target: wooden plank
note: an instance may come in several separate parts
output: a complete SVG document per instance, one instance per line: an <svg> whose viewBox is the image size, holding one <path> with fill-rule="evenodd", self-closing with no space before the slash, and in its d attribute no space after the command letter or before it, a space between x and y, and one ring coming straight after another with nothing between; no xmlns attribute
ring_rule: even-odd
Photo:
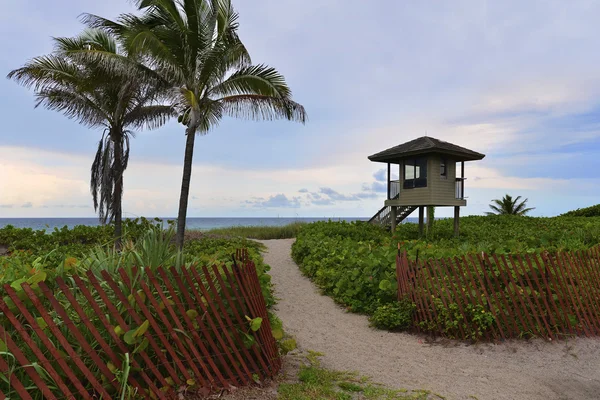
<svg viewBox="0 0 600 400"><path fill-rule="evenodd" d="M239 369L236 363L237 361L233 356L231 351L222 336L221 331L214 322L211 315L202 300L203 296L206 300L207 297L197 291L204 288L202 281L194 282L192 275L194 268L186 269L182 269L182 274L192 289L197 300L197 304L200 306L211 329L215 334L217 341L223 350L217 354L226 356L229 362L228 363L223 360L222 365L223 365L235 386L240 384L236 382L241 382L243 384L247 384L247 380ZM232 366L234 370L231 369Z"/></svg>
<svg viewBox="0 0 600 400"><path fill-rule="evenodd" d="M11 353L44 396L51 400L56 398L51 390L47 386L42 378L32 366L30 361L26 357L19 346L13 340L10 334L5 331L4 327L0 323L0 336L5 343L9 353ZM28 334L24 326L17 320L4 301L0 301L0 308L4 314L12 324L23 340L34 353L40 364L46 366L49 373L52 378L57 377L57 386L60 381L59 389L67 396L72 396L72 394L39 348ZM23 398L32 399L28 391L15 375L9 373L10 369L8 363L0 356L0 370L8 376L10 384L15 387L17 394ZM13 289L9 285L5 285L6 292L11 291L15 294Z"/></svg>
<svg viewBox="0 0 600 400"><path fill-rule="evenodd" d="M248 275L253 283L252 287L256 293L256 297L260 306L258 313L263 319L263 323L257 334L262 337L262 343L270 357L270 367L271 375L275 376L281 366L281 360L275 339L273 337L267 311L267 307L264 298L255 265L248 257L247 251L245 251L245 264Z"/></svg>
<svg viewBox="0 0 600 400"><path fill-rule="evenodd" d="M526 307L522 310L525 314L529 316L532 314L536 323L534 329L539 335L544 336L545 333L542 329L542 320L541 322L537 315L542 313L541 307L536 309L536 304L539 306L534 296L534 300L533 304L528 296L527 298ZM524 295L529 287L532 292L533 290L530 286L525 284L523 277L522 277L526 272L523 267L522 263L519 256L514 256L510 253L509 259L516 273L517 279L521 287ZM524 303L526 299L522 296ZM528 304L530 308L526 308ZM531 310L532 312L528 312Z"/></svg>
<svg viewBox="0 0 600 400"><path fill-rule="evenodd" d="M579 334L577 327L572 324L568 314L573 311L572 310L573 303L568 298L568 293L566 288L564 285L562 274L558 265L554 263L552 256L547 256L543 258L545 266L550 269L552 279L556 292L566 324L569 328L571 334Z"/></svg>
<svg viewBox="0 0 600 400"><path fill-rule="evenodd" d="M556 260L558 267L558 271L563 277L565 292L569 297L570 303L572 305L572 309L577 317L580 325L584 332L586 336L590 336L591 332L589 330L587 325L586 320L583 315L580 311L583 307L581 304L577 295L572 287L573 283L570 276L571 274L571 270L561 254L562 253L556 253Z"/></svg>
<svg viewBox="0 0 600 400"><path fill-rule="evenodd" d="M87 390L83 386L78 378L76 377L71 368L60 354L54 344L49 339L43 330L24 304L21 302L13 288L6 284L4 288L8 295L27 322L32 328L43 344L57 362L67 377L75 387L79 393L81 395L85 397L89 395ZM29 365L30 363L23 357L23 361L27 363L21 365ZM30 368L27 368L28 374Z"/></svg>
<svg viewBox="0 0 600 400"><path fill-rule="evenodd" d="M218 337L222 340L223 336L233 352L229 351L229 356L231 356L233 361L233 366L238 376L242 381L245 384L251 383L252 376L248 377L239 367L246 369L245 363L238 350L236 345L227 329L221 329L221 335ZM195 279L202 294L207 300L211 298L201 278L195 268L190 269L191 274ZM219 326L223 327L227 326L223 322L219 313L215 306L214 302L208 301L208 304ZM208 281L209 277L204 276Z"/></svg>
<svg viewBox="0 0 600 400"><path fill-rule="evenodd" d="M171 356L174 352L163 335L158 335L159 339L162 343L162 347L156 342L149 329L144 333L144 337L148 339L149 344L154 350L160 361L162 366L166 369L176 386L180 386L182 382L177 372L173 367L162 350L167 350ZM113 292L125 308L127 312L133 320L138 328L144 322L138 313L131 306L127 297L121 290L116 282L112 278L104 269L101 273L103 279L111 288ZM126 325L121 328L126 332L130 331L130 326ZM160 334L160 330L155 333ZM168 383L164 386L170 386Z"/></svg>
<svg viewBox="0 0 600 400"><path fill-rule="evenodd" d="M578 257L578 252L572 252L568 254L565 254L569 262L573 272L573 280L577 282L576 286L579 290L581 299L584 306L584 312L587 316L588 324L592 334L597 334L600 330L597 317L597 312L595 312L595 306L590 294L593 289L589 284L591 281L582 264L582 260Z"/></svg>
<svg viewBox="0 0 600 400"><path fill-rule="evenodd" d="M439 297L443 305L448 309L449 304L453 302L450 296L444 280L443 272L440 271L439 277L438 272L439 267L435 261L432 259L428 261L429 269L432 273L436 281L434 284L429 278L429 285L436 293L431 295ZM464 331L461 324L459 324L459 330L462 338L464 338ZM437 309L433 308L435 320L438 321ZM437 284L441 282L443 290L434 290L439 288ZM462 304L459 303L459 309L462 309Z"/></svg>
<svg viewBox="0 0 600 400"><path fill-rule="evenodd" d="M543 318L544 324L547 330L548 336L552 339L554 338L552 326L553 327L557 326L553 316L552 308L548 302L547 299L549 291L549 287L544 285L540 283L540 279L537 277L531 279L526 275L532 290L537 291L542 298L543 306L538 302L538 306L541 312L546 311L547 318L544 314ZM529 255L525 254L525 261L529 267L530 271L535 271L535 268L530 259ZM538 268L537 270L540 276L546 275ZM536 283L534 288L534 286L532 282ZM535 255L531 257L536 257Z"/></svg>
<svg viewBox="0 0 600 400"><path fill-rule="evenodd" d="M24 386L16 376L16 375L7 373L10 371L10 367L3 357L0 357L0 372L5 373L8 377L11 387L14 387L16 393L20 396L22 400L32 400L32 398ZM10 337L1 325L0 326L0 337ZM11 349L7 342L7 348ZM13 347L17 347L17 345L13 343ZM5 303L0 301L0 305ZM1 396L6 396L3 392Z"/></svg>
<svg viewBox="0 0 600 400"><path fill-rule="evenodd" d="M109 322L104 312L98 304L85 283L77 276L72 276L73 279L79 290L84 296L105 328L122 354L128 353L129 351L123 342L114 331L114 327ZM162 398L165 394L159 390L152 379L146 374L146 369L149 369L164 387L167 383L145 351L139 353L145 363L145 368L142 368L140 364L133 358L130 360L132 365L138 372L153 393ZM90 273L93 278L90 278L90 282L101 298L109 313L116 321L118 325L124 330L128 327L116 308L108 298L104 290L98 291L99 285L92 272ZM116 365L120 367L122 364L120 360Z"/></svg>
<svg viewBox="0 0 600 400"><path fill-rule="evenodd" d="M475 271L471 272L471 266L467 259L464 255L457 260L462 260L464 268L464 271L466 271L466 275L471 282L477 298L477 302L485 311L487 304L487 295L485 301L482 299L483 293L483 287L481 291L479 288L477 282L474 277L475 275ZM498 336L495 329L493 323L490 327L493 336L496 337ZM476 264L471 265L473 266L476 270ZM484 334L487 336L487 333L481 332ZM476 329L480 329L477 326ZM472 295L471 291L469 294Z"/></svg>
<svg viewBox="0 0 600 400"><path fill-rule="evenodd" d="M527 330L527 325L519 312L515 311L519 309L519 303L511 293L511 282L516 290L516 285L512 282L511 272L507 265L504 263L494 254L492 257L500 273L501 279L505 286L505 298L508 298L511 302L507 302L511 308L508 309L509 313L506 317L510 316L512 318L514 326L514 331L510 333L512 337L518 336L521 332ZM521 328L519 328L517 322L521 322ZM508 275L510 279L507 278Z"/></svg>
<svg viewBox="0 0 600 400"><path fill-rule="evenodd" d="M55 298L52 291L47 286L44 282L40 282L39 287L49 301L53 308L61 318L64 325L69 328L69 332L73 335L86 354L89 355L92 360L101 372L108 380L117 391L120 389L119 383L114 375L110 370L106 364L92 347L85 339L83 335L77 326L69 317L66 311ZM97 330L92 326L91 332L93 332ZM87 320L87 316L84 316L83 321Z"/></svg>
<svg viewBox="0 0 600 400"><path fill-rule="evenodd" d="M206 350L191 321L186 311L182 306L181 301L173 301L181 314L178 316L170 305L167 297L153 272L148 268L146 272L149 282L151 283L165 308L171 317L171 319L175 325L180 331L189 333L192 337L184 335L184 339L204 373L204 376L197 368L193 358L189 357L189 363L195 374L199 379L202 386L207 388L213 386L215 381L212 373L203 360L203 358L207 359L211 359L210 355L207 351L203 353L202 349ZM172 292L172 287L167 276L164 276L163 282L173 298L178 299L177 294ZM153 307L160 309L160 306L154 298L151 302ZM147 298L153 297L148 287L144 291ZM181 322L180 318L184 319L188 329L187 331ZM156 272L165 274L163 268L158 268ZM197 345L201 349L198 351ZM195 344L192 338L197 342Z"/></svg>
<svg viewBox="0 0 600 400"><path fill-rule="evenodd" d="M231 309L238 326L242 327L248 323L240 316L236 302L232 298L229 292L231 289L231 283L229 289L227 286L221 275L217 266L213 265L212 267L213 273L221 289L220 295L225 297ZM253 346L254 357L251 356L248 350L244 345L241 348L246 360L250 362L252 371L257 371L263 380L264 376L264 371L269 370L263 358L261 353L256 346ZM255 361L254 356L261 364L263 369L261 369ZM230 319L227 323L233 326L234 324ZM227 266L223 266L223 270L225 270Z"/></svg>
<svg viewBox="0 0 600 400"><path fill-rule="evenodd" d="M470 293L466 292L465 288L469 288L469 284L465 274L464 275L463 269L458 259L447 258L442 260L442 264L443 263L450 273L452 278L458 283L457 292L462 300L462 314L464 318L466 314L463 308L467 306L465 305L471 304L470 300ZM465 324L471 332L474 328L472 323L465 318L464 319ZM457 300L459 303L461 302Z"/></svg>
<svg viewBox="0 0 600 400"><path fill-rule="evenodd" d="M245 302L242 294L240 294L237 288L239 282L228 272L227 268L223 268L222 271L225 276L224 278L216 271L216 267L214 265L213 268L218 279L224 280L229 283L229 286L232 293L236 300L236 302L240 307L241 314L236 307L233 309L239 324L242 325L244 320L241 315L247 315L245 304ZM255 355L264 371L269 371L268 362L260 351L255 347L253 348ZM229 294L225 290L226 296L229 301Z"/></svg>
<svg viewBox="0 0 600 400"><path fill-rule="evenodd" d="M506 311L508 310L508 306L501 289L495 276L489 277L493 274L492 265L488 258L482 257L482 254L486 256L488 255L477 253L477 260L481 266L483 275L486 281L487 288L489 289L489 294L490 298L494 299L494 303L489 302L490 309L493 310L493 315L495 319L497 327L503 339L509 338L508 332L505 335L504 331L509 325L506 315ZM491 268L489 270L485 269L487 265ZM498 310L494 310L499 303ZM497 317L501 317L502 321Z"/></svg>
<svg viewBox="0 0 600 400"><path fill-rule="evenodd" d="M177 357L173 357L175 363L186 380L193 379L186 366L186 364L192 369L193 375L205 383L203 377L193 361L193 359L177 333L173 329L173 325L166 316L154 297L154 295L144 280L140 279L137 283L150 303L154 312L162 323L162 327L158 325L156 318L150 311L148 307L133 286L133 285L124 269L120 269L119 272L125 284L130 290L134 298L135 302L144 315L150 326L157 333L165 335L163 329L166 329L168 334L172 339L179 351L169 342L169 348L166 349L171 354L177 354ZM179 319L175 316L173 321L179 329L183 331ZM169 312L174 312L170 304L166 302L163 307ZM193 343L191 348L195 349ZM181 352L181 358L178 356Z"/></svg>
<svg viewBox="0 0 600 400"><path fill-rule="evenodd" d="M184 297L188 303L188 307L193 308L200 306L202 313L195 318L196 323L201 327L202 337L208 341L211 350L220 364L225 367L223 369L229 380L226 387L240 385L238 377L232 369L228 367L232 361L228 355L229 362L225 360L225 356L229 352L226 346L218 347L221 345L220 334L213 322L206 308L203 303L203 298L198 291L191 277L186 268L181 268L181 276L173 275L179 287L191 289L191 294L184 291ZM172 267L170 270L172 274L176 273ZM212 338L211 332L213 333L217 341ZM208 328L205 327L205 320L208 324ZM181 280L184 279L185 283Z"/></svg>
<svg viewBox="0 0 600 400"><path fill-rule="evenodd" d="M495 299L493 287L489 279L488 274L485 268L485 263L479 258L473 258L473 255L469 255L469 259L471 263L475 269L473 270L477 271L477 266L481 267L481 274L477 273L476 275L483 293L486 299L487 304L496 324L495 325L500 334L501 338L505 338L505 336L502 327L495 309L490 299ZM484 277L482 280L482 274Z"/></svg>
<svg viewBox="0 0 600 400"><path fill-rule="evenodd" d="M111 398L106 390L84 363L55 323L53 319L47 313L38 297L27 283L23 283L21 286L23 290L27 295L46 323L48 328L52 333L61 346L70 357L73 362L85 377L98 393L107 398Z"/></svg>

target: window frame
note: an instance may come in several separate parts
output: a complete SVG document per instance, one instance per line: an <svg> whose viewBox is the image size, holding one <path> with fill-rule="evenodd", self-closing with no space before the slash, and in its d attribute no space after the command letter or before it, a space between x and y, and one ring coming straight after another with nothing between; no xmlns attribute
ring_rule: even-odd
<svg viewBox="0 0 600 400"><path fill-rule="evenodd" d="M448 178L448 164L447 159L443 158L442 158L440 162L440 176L442 180L447 180Z"/></svg>
<svg viewBox="0 0 600 400"><path fill-rule="evenodd" d="M404 189L425 188L428 186L428 163L429 161L427 157L417 157L410 159L405 159L402 164L404 172L404 177L402 186ZM407 177L407 166L413 167L413 178L409 179ZM419 172L419 177L417 177L417 167L420 167Z"/></svg>

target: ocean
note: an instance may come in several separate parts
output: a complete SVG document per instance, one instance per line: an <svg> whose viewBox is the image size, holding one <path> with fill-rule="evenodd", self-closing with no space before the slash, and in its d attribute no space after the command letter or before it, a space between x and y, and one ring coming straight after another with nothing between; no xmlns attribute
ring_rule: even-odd
<svg viewBox="0 0 600 400"><path fill-rule="evenodd" d="M250 218L216 217L211 218L187 218L186 229L205 230L237 226L281 226L296 222L302 222L306 223L331 220L336 221L342 220L349 221L355 221L357 220L366 221L370 218L355 217L333 218L294 218L254 217ZM0 228L10 225L19 228L31 228L35 230L42 230L51 231L55 228L61 228L65 226L71 228L78 225L95 226L99 225L98 218L0 218ZM161 218L166 225L167 221L176 219L174 218Z"/></svg>

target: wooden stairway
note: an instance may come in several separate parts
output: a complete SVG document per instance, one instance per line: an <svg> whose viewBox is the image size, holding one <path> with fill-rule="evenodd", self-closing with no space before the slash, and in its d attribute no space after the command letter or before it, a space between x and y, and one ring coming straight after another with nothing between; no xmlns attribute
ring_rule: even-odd
<svg viewBox="0 0 600 400"><path fill-rule="evenodd" d="M391 206L383 206L369 221L369 223L386 227L391 227ZM397 208L396 225L400 224L404 219L405 219L414 211L419 207L416 206L400 206Z"/></svg>

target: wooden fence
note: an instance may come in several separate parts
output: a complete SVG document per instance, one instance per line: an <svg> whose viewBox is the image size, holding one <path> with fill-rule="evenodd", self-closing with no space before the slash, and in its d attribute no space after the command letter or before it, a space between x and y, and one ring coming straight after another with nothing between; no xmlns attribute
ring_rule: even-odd
<svg viewBox="0 0 600 400"><path fill-rule="evenodd" d="M553 339L568 335L600 335L600 252L598 247L585 251L553 254L529 255L493 255L479 254L447 259L419 261L409 261L405 252L397 256L398 299L407 298L417 305L414 314L414 326L419 331L427 331L455 338L468 339L486 338L491 339L537 336Z"/></svg>
<svg viewBox="0 0 600 400"><path fill-rule="evenodd" d="M52 284L41 282L14 287L4 286L7 296L0 303L0 399L120 398L125 388L147 398L172 398L186 390L205 395L218 389L247 385L275 375L282 365L271 329L255 266L244 251L239 251L233 267L204 267L119 270L115 277L104 271L66 280L58 278Z"/></svg>

